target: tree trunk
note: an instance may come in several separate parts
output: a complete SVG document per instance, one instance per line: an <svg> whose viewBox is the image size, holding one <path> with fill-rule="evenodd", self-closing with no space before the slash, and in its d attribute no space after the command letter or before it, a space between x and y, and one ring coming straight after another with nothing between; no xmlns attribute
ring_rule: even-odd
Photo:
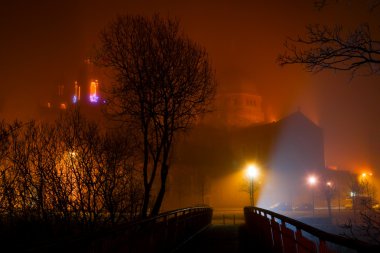
<svg viewBox="0 0 380 253"><path fill-rule="evenodd" d="M147 216L148 209L150 196L150 187L146 186L144 188L144 195L143 204L141 212L141 218L146 218Z"/></svg>
<svg viewBox="0 0 380 253"><path fill-rule="evenodd" d="M332 218L332 214L331 203L331 198L327 198L328 212L330 218Z"/></svg>
<svg viewBox="0 0 380 253"><path fill-rule="evenodd" d="M148 152L149 148L148 141L148 133L147 128L143 123L144 127L143 126L144 132L143 131L144 140L144 158L143 171L144 189L144 193L143 204L141 212L141 218L146 218L147 216L148 209L150 197L151 185L148 181L148 170L149 156Z"/></svg>
<svg viewBox="0 0 380 253"><path fill-rule="evenodd" d="M163 201L166 189L166 183L168 172L168 166L167 164L163 164L162 168L161 179L161 185L160 190L157 196L151 215L153 216L159 214L160 209Z"/></svg>

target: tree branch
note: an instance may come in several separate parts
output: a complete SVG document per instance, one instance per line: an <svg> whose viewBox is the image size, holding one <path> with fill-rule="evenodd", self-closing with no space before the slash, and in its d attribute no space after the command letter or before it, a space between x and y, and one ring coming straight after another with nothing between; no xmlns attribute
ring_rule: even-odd
<svg viewBox="0 0 380 253"><path fill-rule="evenodd" d="M307 33L304 38L300 37L296 39L288 38L285 43L286 52L278 56L277 61L282 66L292 64L300 64L304 66L307 71L313 72L317 72L328 69L342 71L348 71L355 75L359 70L363 73L376 74L380 72L380 41L374 39L371 35L368 24L364 24L357 27L354 31L344 34L342 27L338 26L331 28L319 25L311 25L307 27Z"/></svg>

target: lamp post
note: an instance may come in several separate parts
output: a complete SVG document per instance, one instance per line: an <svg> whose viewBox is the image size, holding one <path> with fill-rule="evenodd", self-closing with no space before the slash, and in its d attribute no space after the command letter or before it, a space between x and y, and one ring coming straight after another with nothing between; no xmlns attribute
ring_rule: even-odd
<svg viewBox="0 0 380 253"><path fill-rule="evenodd" d="M313 213L313 217L315 213L315 194L314 190L315 186L317 183L317 177L313 175L312 175L308 177L307 181L311 188L312 192L312 201Z"/></svg>
<svg viewBox="0 0 380 253"><path fill-rule="evenodd" d="M325 192L325 196L327 201L328 212L330 219L332 216L332 210L331 206L332 196L333 198L335 188L333 183L331 181L327 181L326 184Z"/></svg>
<svg viewBox="0 0 380 253"><path fill-rule="evenodd" d="M255 202L254 201L254 179L258 176L259 172L257 165L251 164L247 166L246 174L249 180L249 187L250 201L250 205L253 206L254 206Z"/></svg>

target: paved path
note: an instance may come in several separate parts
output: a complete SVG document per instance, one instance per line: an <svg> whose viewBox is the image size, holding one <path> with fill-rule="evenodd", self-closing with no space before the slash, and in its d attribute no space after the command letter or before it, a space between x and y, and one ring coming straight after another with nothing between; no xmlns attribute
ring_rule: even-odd
<svg viewBox="0 0 380 253"><path fill-rule="evenodd" d="M271 252L267 250L263 250L259 245L259 242L252 241L252 237L249 236L245 226L246 225L211 225L206 229L200 233L176 250L175 253L188 253L193 252L200 253L204 252L210 253L215 252L222 253L226 252L231 253L243 253L248 252L252 253L257 252Z"/></svg>

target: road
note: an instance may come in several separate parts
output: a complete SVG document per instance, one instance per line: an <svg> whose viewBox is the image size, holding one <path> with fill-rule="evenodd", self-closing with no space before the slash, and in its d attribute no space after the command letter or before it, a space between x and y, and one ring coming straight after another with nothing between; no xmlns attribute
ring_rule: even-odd
<svg viewBox="0 0 380 253"><path fill-rule="evenodd" d="M188 253L192 252L201 253L209 253L213 252L224 253L245 253L266 252L270 253L269 249L264 249L260 246L260 242L252 240L253 238L249 233L246 228L242 223L238 225L211 225L203 231L190 240L185 243L179 248L173 252L178 253Z"/></svg>
<svg viewBox="0 0 380 253"><path fill-rule="evenodd" d="M344 209L339 210L334 208L332 211L332 216L331 220L328 216L328 209L317 208L313 216L312 211L277 211L278 213L283 215L300 221L330 233L341 235L348 232L348 231L342 228L342 225L346 224L350 219L352 222L360 220L359 212L354 213L352 210ZM240 224L244 224L244 216L242 208L214 208L213 215L212 224L234 224L238 225Z"/></svg>

